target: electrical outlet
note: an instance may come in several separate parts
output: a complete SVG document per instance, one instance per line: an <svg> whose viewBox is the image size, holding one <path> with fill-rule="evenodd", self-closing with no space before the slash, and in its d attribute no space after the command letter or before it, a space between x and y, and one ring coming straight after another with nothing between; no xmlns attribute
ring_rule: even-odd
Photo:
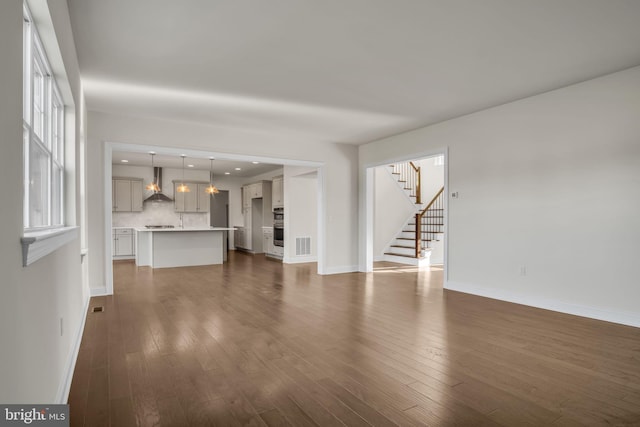
<svg viewBox="0 0 640 427"><path fill-rule="evenodd" d="M60 320L60 336L63 336L64 332L64 328L63 317L61 317Z"/></svg>
<svg viewBox="0 0 640 427"><path fill-rule="evenodd" d="M459 198L459 194L456 190L456 192L452 192L451 195L452 198L457 198L455 199Z"/></svg>
<svg viewBox="0 0 640 427"><path fill-rule="evenodd" d="M521 266L520 269L520 276L525 276L527 275L526 266Z"/></svg>

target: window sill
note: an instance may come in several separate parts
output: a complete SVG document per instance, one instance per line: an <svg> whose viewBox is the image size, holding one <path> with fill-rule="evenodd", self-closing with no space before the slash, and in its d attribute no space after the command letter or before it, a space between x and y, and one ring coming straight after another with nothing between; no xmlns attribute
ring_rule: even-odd
<svg viewBox="0 0 640 427"><path fill-rule="evenodd" d="M79 226L72 226L41 231L26 232L21 239L23 259L23 266L25 267L53 252L62 246L77 238Z"/></svg>

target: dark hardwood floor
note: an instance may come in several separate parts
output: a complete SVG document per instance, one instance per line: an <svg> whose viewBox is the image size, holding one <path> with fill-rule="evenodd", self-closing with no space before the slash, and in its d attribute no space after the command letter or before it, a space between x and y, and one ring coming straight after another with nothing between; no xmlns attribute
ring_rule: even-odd
<svg viewBox="0 0 640 427"><path fill-rule="evenodd" d="M90 307L105 306L102 313L89 312L69 398L72 426L291 425L295 426L426 425L511 426L640 425L640 329L586 319L443 290L441 268L421 272L391 264L377 264L374 274L315 275L315 265L285 265L256 256L232 252L225 266L162 269L138 268L129 261L114 264L115 296L92 298Z"/></svg>

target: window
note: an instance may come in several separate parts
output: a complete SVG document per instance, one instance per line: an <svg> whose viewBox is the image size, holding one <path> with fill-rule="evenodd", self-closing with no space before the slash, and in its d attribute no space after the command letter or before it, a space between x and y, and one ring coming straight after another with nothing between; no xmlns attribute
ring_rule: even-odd
<svg viewBox="0 0 640 427"><path fill-rule="evenodd" d="M64 185L64 105L48 60L28 9L25 3L24 7L23 72L23 80L24 178L24 229L29 230L62 227L64 223L63 189Z"/></svg>

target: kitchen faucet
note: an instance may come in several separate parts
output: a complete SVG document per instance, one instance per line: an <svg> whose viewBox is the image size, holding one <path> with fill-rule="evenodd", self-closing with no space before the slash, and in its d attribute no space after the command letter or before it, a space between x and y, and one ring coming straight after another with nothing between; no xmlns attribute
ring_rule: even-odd
<svg viewBox="0 0 640 427"><path fill-rule="evenodd" d="M180 228L184 228L183 219L183 213L180 213L179 216L179 224Z"/></svg>

